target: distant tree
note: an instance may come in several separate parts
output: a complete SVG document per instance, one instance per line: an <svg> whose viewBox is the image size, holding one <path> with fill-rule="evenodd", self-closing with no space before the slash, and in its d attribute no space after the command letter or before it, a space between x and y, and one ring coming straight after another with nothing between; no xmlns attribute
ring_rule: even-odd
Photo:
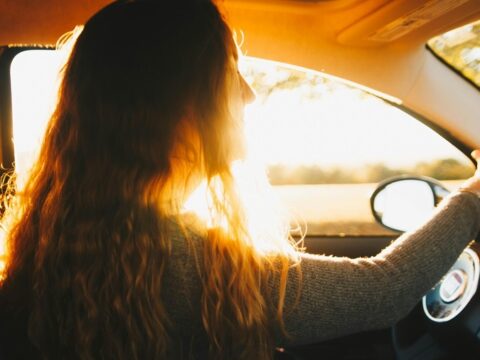
<svg viewBox="0 0 480 360"><path fill-rule="evenodd" d="M379 182L391 177L401 175L406 173L406 170L400 169L392 169L384 164L382 163L377 163L375 164L371 164L366 166L366 170L365 177L363 182L371 183L372 182Z"/></svg>
<svg viewBox="0 0 480 360"><path fill-rule="evenodd" d="M432 177L439 180L450 180L465 179L473 175L474 171L473 165L468 165L460 163L457 159L442 159L429 163L422 162L416 165L413 169L413 173L426 176Z"/></svg>
<svg viewBox="0 0 480 360"><path fill-rule="evenodd" d="M276 185L287 184L288 182L285 172L286 170L286 166L280 165L272 165L268 167L267 172L269 180L272 185Z"/></svg>
<svg viewBox="0 0 480 360"><path fill-rule="evenodd" d="M333 91L337 86L346 86L327 78L318 73L312 72L301 71L272 63L263 68L250 64L247 59L244 65L243 74L254 89L256 93L258 101L262 103L266 101L273 93L284 90L293 89L300 91L303 97L309 99L317 99L321 98L324 91Z"/></svg>
<svg viewBox="0 0 480 360"><path fill-rule="evenodd" d="M448 63L457 69L467 77L480 86L480 21L441 35L430 40L428 44L434 51Z"/></svg>
<svg viewBox="0 0 480 360"><path fill-rule="evenodd" d="M324 184L376 183L391 177L408 174L412 175L433 177L438 180L455 180L464 179L473 175L474 169L473 165L464 164L455 159L442 159L431 162L424 162L418 163L409 168L392 168L382 163L368 164L359 168L337 167L324 168L317 165L301 165L295 166L275 165L268 167L268 173L271 185Z"/></svg>

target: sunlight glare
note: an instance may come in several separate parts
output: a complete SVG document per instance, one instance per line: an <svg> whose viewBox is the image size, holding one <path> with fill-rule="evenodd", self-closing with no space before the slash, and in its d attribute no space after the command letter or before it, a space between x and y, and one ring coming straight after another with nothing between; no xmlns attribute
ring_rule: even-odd
<svg viewBox="0 0 480 360"><path fill-rule="evenodd" d="M255 59L246 59L242 66L253 86L261 93L264 88L279 83L281 88L269 90L268 95L247 106L245 114L245 125L249 151L259 157L268 165L280 164L289 166L308 165L317 165L323 167L341 166L355 168L367 164L384 163L391 166L406 166L418 161L431 161L438 158L451 157L453 145L438 135L433 136L431 130L405 112L364 91L326 79L322 80L322 75L316 73L304 75L305 80L297 80L293 76L293 85L285 85L284 81L288 74L286 65ZM255 71L260 71L262 77L258 80ZM313 87L311 77L318 77ZM462 155L459 160L466 161ZM255 69L249 71L248 66Z"/></svg>
<svg viewBox="0 0 480 360"><path fill-rule="evenodd" d="M236 161L232 166L232 170L236 183L236 189L245 211L248 230L252 240L252 246L261 254L284 253L292 253L292 247L287 246L283 239L288 236L289 226L288 220L290 217L286 209L280 201L276 193L271 190L263 165L250 159L242 161ZM215 226L220 226L227 230L227 223L225 219L219 223L214 221L215 213L206 183L204 180L191 195L184 205L184 211L193 213L200 218L207 228L211 228ZM221 194L220 186L213 190Z"/></svg>
<svg viewBox="0 0 480 360"><path fill-rule="evenodd" d="M13 59L11 66L12 105L13 125L13 137L15 156L15 164L17 176L17 187L21 188L30 167L38 152L46 126L56 103L59 80L59 73L62 59L57 51L45 50L33 50L22 52Z"/></svg>

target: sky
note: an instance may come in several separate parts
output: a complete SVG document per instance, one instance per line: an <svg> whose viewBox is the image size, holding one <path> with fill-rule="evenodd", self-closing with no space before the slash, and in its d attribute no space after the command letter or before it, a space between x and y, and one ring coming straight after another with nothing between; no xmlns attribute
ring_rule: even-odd
<svg viewBox="0 0 480 360"><path fill-rule="evenodd" d="M405 112L372 95L344 84L331 85L331 81L317 81L317 89L306 88L301 83L295 88L281 89L273 92L264 102L258 101L247 107L245 120L247 135L253 152L268 164L336 166L357 166L370 163L382 163L392 166L408 166L418 162L446 158L455 158L463 162L469 162L465 155L432 130ZM268 73L269 61L249 60L251 66L258 67ZM270 63L270 67L277 70L278 77L284 78L288 67ZM271 71L264 81L274 83L275 72ZM308 76L322 76L318 72Z"/></svg>

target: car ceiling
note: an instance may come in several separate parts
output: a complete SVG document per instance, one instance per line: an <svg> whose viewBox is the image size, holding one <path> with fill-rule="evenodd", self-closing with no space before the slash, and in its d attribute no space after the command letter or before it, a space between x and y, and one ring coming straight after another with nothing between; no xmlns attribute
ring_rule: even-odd
<svg viewBox="0 0 480 360"><path fill-rule="evenodd" d="M480 135L480 121L477 128L471 128L472 114L480 114L480 104L478 90L445 72L425 49L425 43L429 38L480 18L480 0L294 0L225 0L219 2L232 26L244 39L243 50L246 54L297 65L318 70L351 81L395 98L414 111L445 128L471 147L480 145ZM111 0L66 1L62 0L0 0L0 44L54 44L61 34L84 22L87 18ZM455 84L458 99L435 87L452 89L452 80ZM450 123L453 118L460 124L458 128Z"/></svg>
<svg viewBox="0 0 480 360"><path fill-rule="evenodd" d="M480 0L354 0L224 0L219 3L227 9L227 13L235 26L243 27L244 23L250 23L252 14L269 14L282 17L284 13L291 17L292 22L298 21L296 28L318 34L322 38L345 45L362 46L381 46L392 42L409 43L424 42L433 36L480 18ZM0 44L29 43L53 44L59 36L75 26L84 22L92 14L112 0L85 0L81 1L47 0L40 1L24 0L1 0L0 5ZM281 22L271 24L266 17L258 25L264 28L271 27L278 29Z"/></svg>

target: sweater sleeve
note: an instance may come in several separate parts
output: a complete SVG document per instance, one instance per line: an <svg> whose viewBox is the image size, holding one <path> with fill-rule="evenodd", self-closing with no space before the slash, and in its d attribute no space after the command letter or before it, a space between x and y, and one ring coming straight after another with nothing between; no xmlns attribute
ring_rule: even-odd
<svg viewBox="0 0 480 360"><path fill-rule="evenodd" d="M316 342L361 331L384 328L390 326L408 314L426 292L435 285L454 263L462 251L479 232L480 224L480 200L472 193L453 193L441 203L430 220L417 230L405 233L394 241L376 256L368 258L350 258L301 254L300 272L291 267L288 274L284 316L285 328L289 336L277 335L278 345L298 345ZM271 290L276 293L279 281L270 282Z"/></svg>

